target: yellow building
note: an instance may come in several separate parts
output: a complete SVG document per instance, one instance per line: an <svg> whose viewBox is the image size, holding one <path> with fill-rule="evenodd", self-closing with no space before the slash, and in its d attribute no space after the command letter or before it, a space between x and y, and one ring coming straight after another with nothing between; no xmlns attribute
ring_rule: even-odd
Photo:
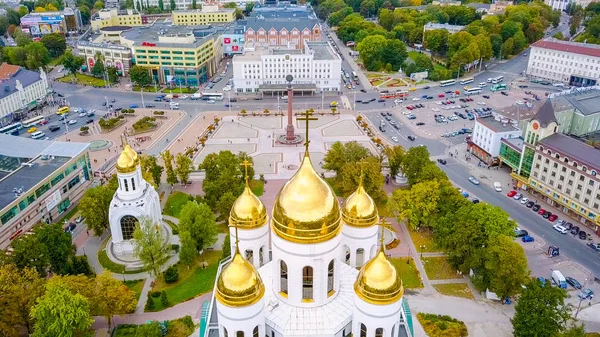
<svg viewBox="0 0 600 337"><path fill-rule="evenodd" d="M217 5L204 5L202 9L194 10L178 10L172 12L172 21L174 25L204 25L214 23L224 23L233 22L235 19L235 10L227 8L225 9L219 9Z"/></svg>
<svg viewBox="0 0 600 337"><path fill-rule="evenodd" d="M157 23L145 29L135 29L122 33L121 44L132 48L134 64L148 69L154 81L160 84L169 84L195 87L211 78L215 73L222 54L217 32L214 28L206 27L193 29L182 26L172 26L166 23Z"/></svg>
<svg viewBox="0 0 600 337"><path fill-rule="evenodd" d="M92 18L91 22L92 30L96 31L106 27L119 26L141 26L146 24L146 23L141 14L135 10L129 9L125 11L119 11L116 9L103 9L95 14Z"/></svg>

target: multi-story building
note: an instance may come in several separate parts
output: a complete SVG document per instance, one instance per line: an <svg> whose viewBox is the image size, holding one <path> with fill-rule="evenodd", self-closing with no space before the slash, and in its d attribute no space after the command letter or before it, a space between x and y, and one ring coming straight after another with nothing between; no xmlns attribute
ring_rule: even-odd
<svg viewBox="0 0 600 337"><path fill-rule="evenodd" d="M505 12L507 7L511 6L515 3L512 1L495 1L490 5L489 14L501 14Z"/></svg>
<svg viewBox="0 0 600 337"><path fill-rule="evenodd" d="M444 30L448 31L449 34L453 34L458 32L464 30L465 26L458 25L444 24L434 23L430 22L426 24L425 24L423 28L424 32L432 30L444 29Z"/></svg>
<svg viewBox="0 0 600 337"><path fill-rule="evenodd" d="M589 44L558 40L553 38L546 38L531 45L527 69L527 74L532 78L544 79L549 81L567 83L573 86L592 86L597 84L600 77L600 45Z"/></svg>
<svg viewBox="0 0 600 337"><path fill-rule="evenodd" d="M118 0L106 0L104 3L104 8L107 9L120 9L120 1Z"/></svg>
<svg viewBox="0 0 600 337"><path fill-rule="evenodd" d="M2 125L7 124L25 117L25 114L49 98L51 93L48 83L47 75L42 69L38 72L27 70L18 66L10 65L4 62L0 67L0 85L2 89L0 91L0 116Z"/></svg>
<svg viewBox="0 0 600 337"><path fill-rule="evenodd" d="M78 32L83 26L81 15L80 11L78 9L66 8L62 11L48 12L32 12L20 18L22 31L34 37L38 37L52 33L60 33L64 34L74 32Z"/></svg>
<svg viewBox="0 0 600 337"><path fill-rule="evenodd" d="M476 119L472 135L468 144L468 151L473 155L489 165L496 164L498 156L500 152L501 143L503 139L507 139L520 138L522 131L516 127L515 122L498 115Z"/></svg>
<svg viewBox="0 0 600 337"><path fill-rule="evenodd" d="M315 42L323 40L322 33L320 24L316 18L273 18L251 17L246 20L246 26L245 39L246 43L253 43L271 46L284 46L292 48L300 49L304 47L304 41Z"/></svg>
<svg viewBox="0 0 600 337"><path fill-rule="evenodd" d="M244 38L245 26L243 25L231 25L226 27L221 37L222 44L223 48L223 56L230 57L237 54L243 54L244 47L245 43L245 36Z"/></svg>
<svg viewBox="0 0 600 337"><path fill-rule="evenodd" d="M135 10L129 9L121 11L116 9L104 9L96 13L95 13L91 20L91 26L94 31L98 31L103 28L117 26L125 26L129 27L136 26L142 26L148 24L148 19Z"/></svg>
<svg viewBox="0 0 600 337"><path fill-rule="evenodd" d="M79 201L86 189L90 187L93 176L88 153L89 143L34 140L30 138L5 135L0 134L0 196L0 249L5 249L13 239L25 233L35 225L41 223L55 223L75 204Z"/></svg>
<svg viewBox="0 0 600 337"><path fill-rule="evenodd" d="M544 2L554 10L565 11L567 7L568 4L572 2L585 8L593 1L591 0L545 0Z"/></svg>
<svg viewBox="0 0 600 337"><path fill-rule="evenodd" d="M227 23L235 21L235 10L230 8L219 9L218 5L204 5L201 9L191 10L176 10L172 12L172 21L173 25L205 25L213 23Z"/></svg>
<svg viewBox="0 0 600 337"><path fill-rule="evenodd" d="M147 68L155 82L161 84L172 84L186 86L197 86L206 81L216 73L218 63L222 56L221 45L218 40L218 31L215 27L205 26L188 27L184 26L173 26L166 22L164 23L156 23L149 27L144 27L123 32L121 38L121 44L126 45L133 50L133 58L136 65Z"/></svg>
<svg viewBox="0 0 600 337"><path fill-rule="evenodd" d="M257 43L247 43L243 55L235 55L232 62L233 66L233 76L234 86L237 92L284 92L287 85L286 76L291 74L294 78L292 84L296 91L340 91L341 59L328 42L313 42L305 41L303 50L293 48L271 47L263 46Z"/></svg>
<svg viewBox="0 0 600 337"><path fill-rule="evenodd" d="M78 54L86 60L87 69L91 70L97 60L96 57L99 52L103 57L104 66L113 66L117 69L117 73L121 76L126 76L129 72L132 55L131 49L124 46L110 43L95 43L82 41L77 44L77 48Z"/></svg>

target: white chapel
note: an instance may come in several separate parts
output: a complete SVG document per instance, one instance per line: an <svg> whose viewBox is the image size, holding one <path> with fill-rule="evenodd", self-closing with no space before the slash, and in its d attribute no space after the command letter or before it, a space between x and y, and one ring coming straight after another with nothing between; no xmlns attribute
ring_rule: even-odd
<svg viewBox="0 0 600 337"><path fill-rule="evenodd" d="M341 208L332 189L314 169L307 151L296 174L280 190L269 218L264 204L251 191L246 177L246 187L233 206L229 217L233 257L220 265L211 302L205 304L206 328L202 337L285 337L289 336L364 337L412 337L412 317L403 293L402 281L396 270L386 256L378 225L379 217L375 203L360 184Z"/></svg>
<svg viewBox="0 0 600 337"><path fill-rule="evenodd" d="M141 217L148 217L152 224L159 224L161 220L161 211L159 197L154 187L143 179L140 164L140 160L136 151L132 149L129 145L126 145L118 158L116 166L118 182L118 188L112 199L109 210L109 221L112 238L113 251L116 256L134 253L132 238L135 227Z"/></svg>

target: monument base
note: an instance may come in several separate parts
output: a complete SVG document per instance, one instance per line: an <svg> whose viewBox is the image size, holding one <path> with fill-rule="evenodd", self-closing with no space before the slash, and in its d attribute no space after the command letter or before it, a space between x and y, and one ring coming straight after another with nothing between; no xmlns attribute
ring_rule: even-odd
<svg viewBox="0 0 600 337"><path fill-rule="evenodd" d="M279 135L277 138L277 142L288 145L294 145L298 144L303 143L304 139L305 138L299 135L294 135L294 138L292 139L288 139L287 135L283 134L285 135Z"/></svg>

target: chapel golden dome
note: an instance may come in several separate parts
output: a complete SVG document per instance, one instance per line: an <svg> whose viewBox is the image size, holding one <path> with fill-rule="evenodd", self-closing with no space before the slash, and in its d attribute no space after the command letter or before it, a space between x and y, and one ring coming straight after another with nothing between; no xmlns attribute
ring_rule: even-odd
<svg viewBox="0 0 600 337"><path fill-rule="evenodd" d="M265 290L262 280L254 267L242 257L237 246L235 253L232 259L222 270L217 280L216 293L216 298L222 304L231 307L245 307L257 303L263 297Z"/></svg>
<svg viewBox="0 0 600 337"><path fill-rule="evenodd" d="M275 234L288 241L305 244L323 242L327 241L336 236L340 230L340 209L338 201L331 187L318 174L314 169L308 154L305 154L302 164L296 173L281 189L275 201L272 214L272 227Z"/></svg>
<svg viewBox="0 0 600 337"><path fill-rule="evenodd" d="M395 268L386 256L382 246L376 256L365 264L361 269L354 285L354 289L357 296L366 302L378 305L385 305L394 303L401 299L403 292L402 282Z"/></svg>
<svg viewBox="0 0 600 337"><path fill-rule="evenodd" d="M345 224L355 227L369 227L374 225L379 222L378 211L375 203L365 190L361 181L356 191L347 198L342 210L342 218Z"/></svg>
<svg viewBox="0 0 600 337"><path fill-rule="evenodd" d="M242 193L233 204L230 213L229 222L231 226L237 226L243 229L249 229L261 227L267 223L267 212L265 207L261 200L252 192L247 182Z"/></svg>
<svg viewBox="0 0 600 337"><path fill-rule="evenodd" d="M125 145L125 147L121 153L117 160L116 169L117 167L117 172L122 173L129 173L134 171L139 163L139 158L137 154L129 145Z"/></svg>

